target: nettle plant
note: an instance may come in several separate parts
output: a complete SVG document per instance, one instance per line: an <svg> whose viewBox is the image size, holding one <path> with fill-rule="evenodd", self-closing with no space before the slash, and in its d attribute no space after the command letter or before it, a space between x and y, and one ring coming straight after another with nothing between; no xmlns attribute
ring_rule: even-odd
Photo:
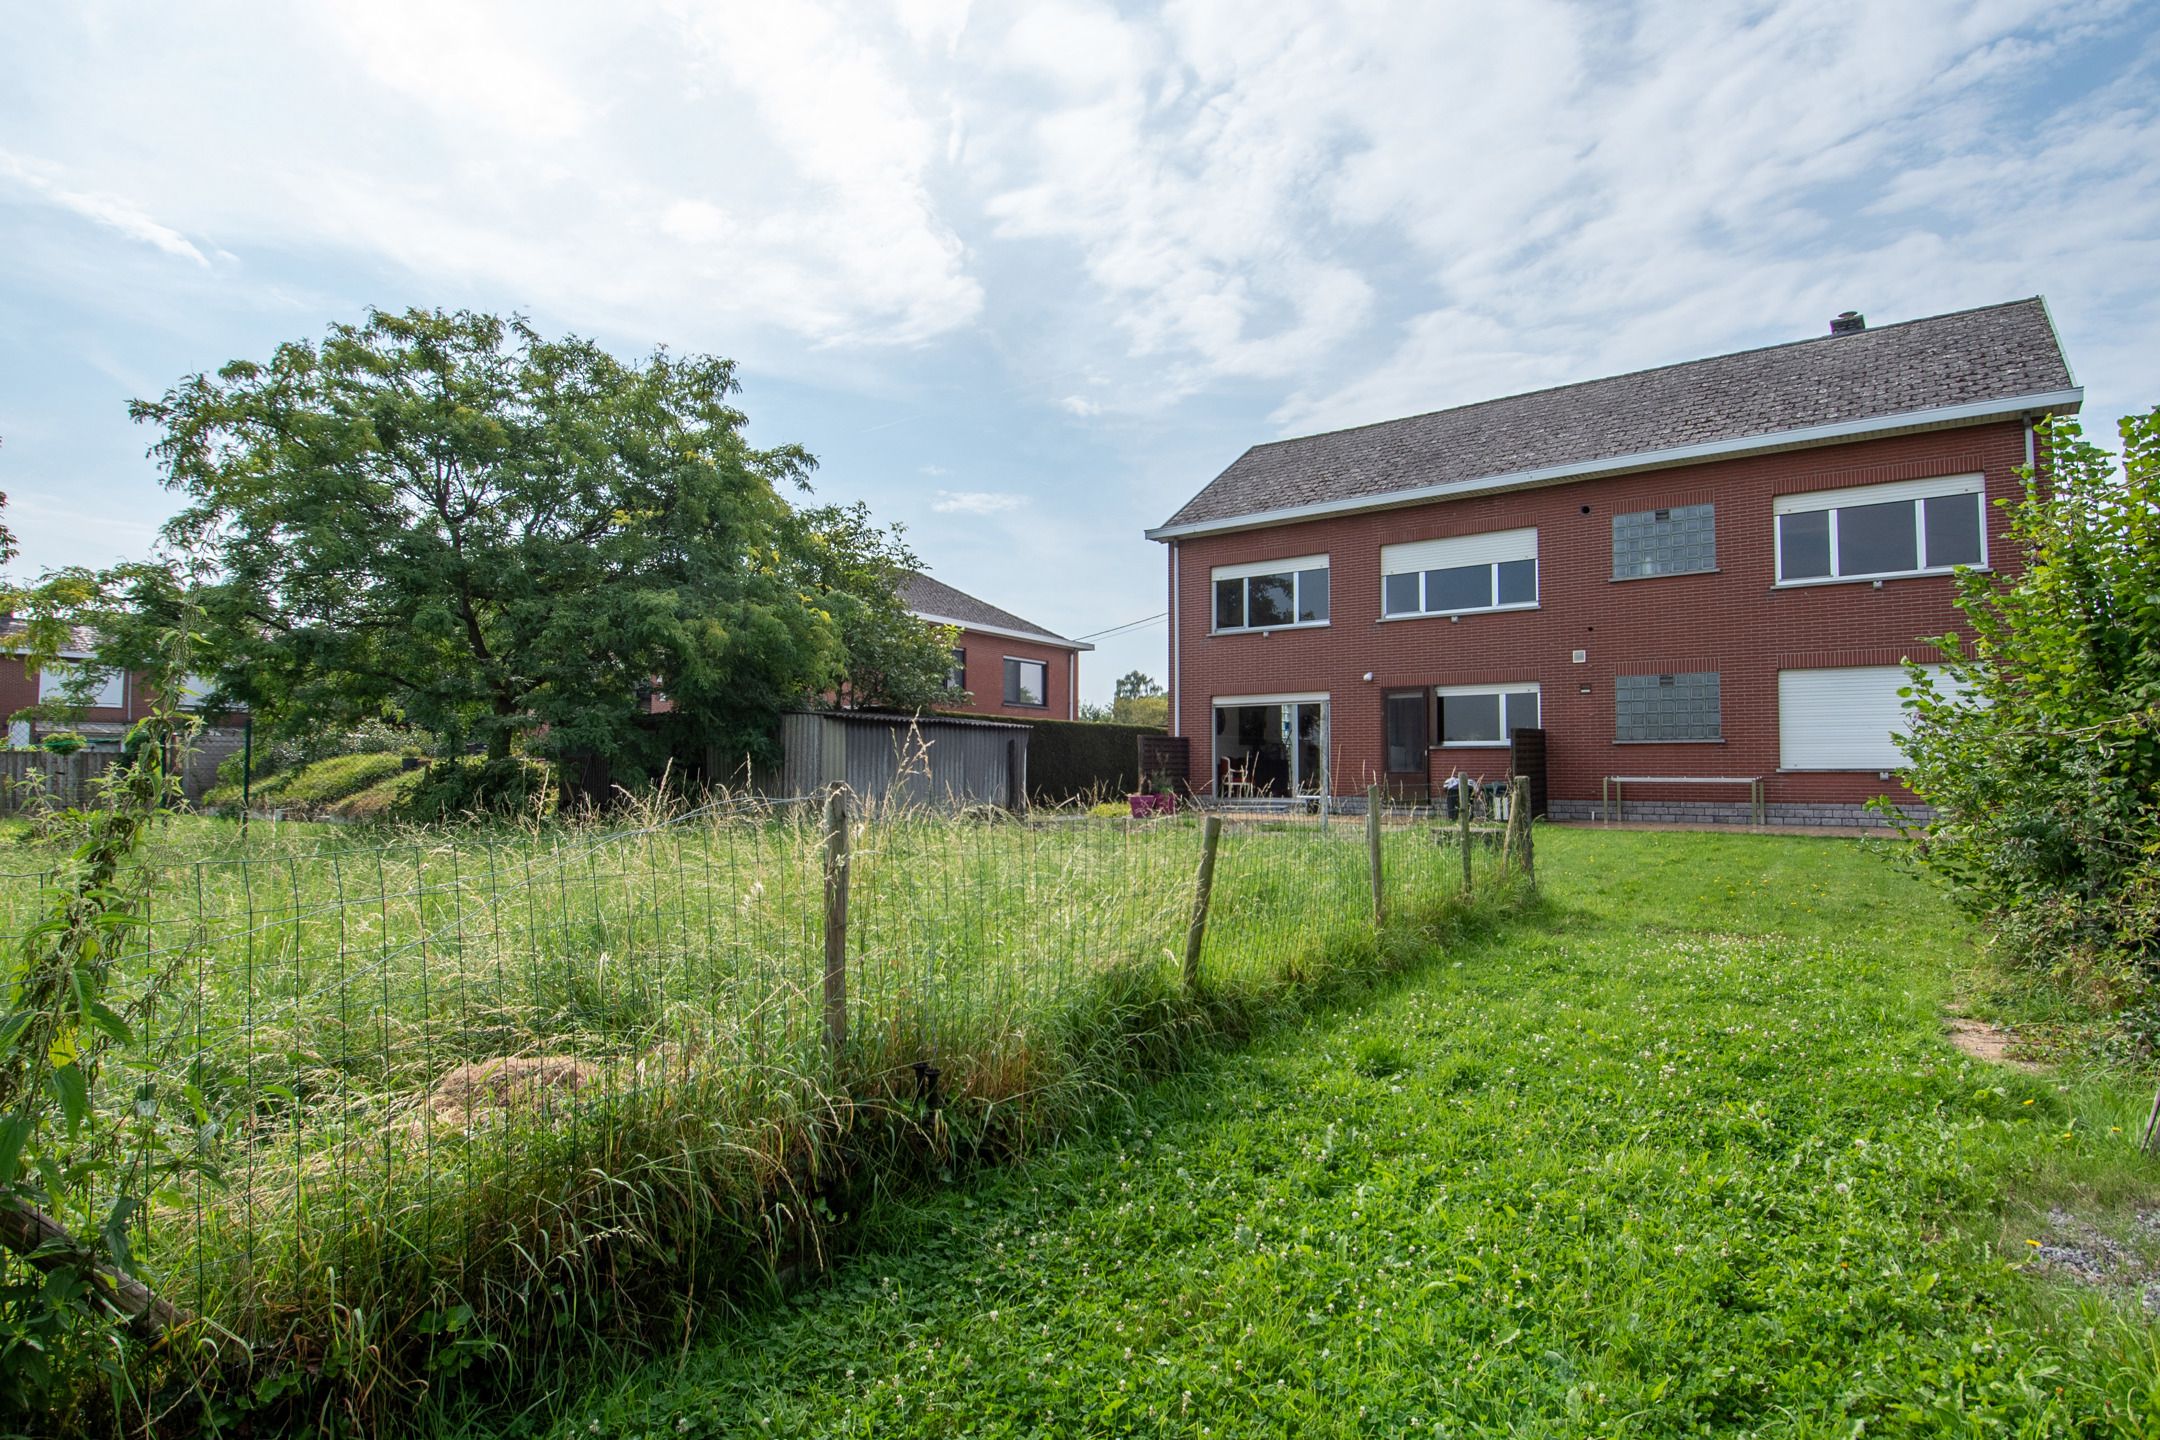
<svg viewBox="0 0 2160 1440"><path fill-rule="evenodd" d="M139 935L147 921L148 877L133 861L159 816L179 797L170 757L185 745L197 721L163 701L129 735L124 760L101 778L97 804L61 813L53 832L66 848L40 895L38 917L6 958L0 1001L0 1249L0 1417L41 1414L88 1370L124 1387L134 1351L200 1337L190 1319L161 1298L137 1265L135 1243L157 1198L183 1177L202 1174L215 1121L201 1089L186 1077L166 1077L140 1038L175 976L175 958L151 954ZM174 644L170 676L185 674L185 642ZM156 685L158 695L177 695L177 685Z"/></svg>

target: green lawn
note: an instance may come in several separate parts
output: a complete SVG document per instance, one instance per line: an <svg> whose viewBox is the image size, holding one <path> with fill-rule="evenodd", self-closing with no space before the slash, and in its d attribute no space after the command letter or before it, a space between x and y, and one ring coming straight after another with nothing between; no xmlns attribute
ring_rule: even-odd
<svg viewBox="0 0 2160 1440"><path fill-rule="evenodd" d="M1924 885L1893 868L1885 845L1839 840L1557 831L1540 836L1544 910L1430 962L1357 1008L1318 1014L1245 1052L1204 1060L1061 1148L888 1213L873 1244L785 1308L720 1325L668 1360L542 1401L528 1420L567 1435L779 1435L2032 1434L2154 1433L2160 1426L2160 1350L2134 1303L2023 1270L2050 1206L2113 1229L2160 1188L2160 1170L2130 1148L2144 1100L2125 1078L2016 1075L1963 1057L1942 1041L1941 1006L1974 961L1971 934Z"/></svg>

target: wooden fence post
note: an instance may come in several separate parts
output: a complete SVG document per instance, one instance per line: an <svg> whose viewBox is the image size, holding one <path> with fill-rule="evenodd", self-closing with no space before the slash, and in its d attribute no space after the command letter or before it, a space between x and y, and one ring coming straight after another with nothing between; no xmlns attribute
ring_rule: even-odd
<svg viewBox="0 0 2160 1440"><path fill-rule="evenodd" d="M1385 924L1385 895L1381 822L1382 784L1374 783L1367 789L1366 836L1368 849L1373 916L1376 929Z"/></svg>
<svg viewBox="0 0 2160 1440"><path fill-rule="evenodd" d="M848 811L845 788L837 784L828 788L824 812L824 982L823 993L827 1047L834 1062L839 1062L847 1040L847 993L846 962L849 895L848 852Z"/></svg>
<svg viewBox="0 0 2160 1440"><path fill-rule="evenodd" d="M1531 794L1531 778L1527 775L1516 775L1511 782L1511 828L1519 824L1513 859L1526 880L1535 886L1534 836Z"/></svg>
<svg viewBox="0 0 2160 1440"><path fill-rule="evenodd" d="M1472 843L1472 813L1475 791L1474 782L1466 775L1458 775L1456 789L1463 882L1463 898L1467 901L1471 898L1473 882Z"/></svg>
<svg viewBox="0 0 2160 1440"><path fill-rule="evenodd" d="M1200 989L1200 958L1211 901L1211 893L1221 827L1220 815L1210 814L1204 818L1202 831L1203 849L1197 877L1193 911L1187 934L1182 973L1184 987L1188 995L1198 996Z"/></svg>

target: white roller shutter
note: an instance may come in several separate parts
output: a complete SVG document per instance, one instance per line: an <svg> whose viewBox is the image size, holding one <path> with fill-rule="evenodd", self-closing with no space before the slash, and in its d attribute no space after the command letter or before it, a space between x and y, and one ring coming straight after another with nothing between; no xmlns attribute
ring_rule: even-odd
<svg viewBox="0 0 2160 1440"><path fill-rule="evenodd" d="M1892 735L1905 732L1910 720L1898 692L1908 683L1904 666L1870 666L1780 671L1779 680L1780 765L1783 770L1836 771L1884 771L1904 768L1905 760ZM1942 667L1925 667L1939 681Z"/></svg>
<svg viewBox="0 0 2160 1440"><path fill-rule="evenodd" d="M1535 559L1537 555L1537 529L1528 528L1389 545L1382 548L1382 570L1384 575Z"/></svg>

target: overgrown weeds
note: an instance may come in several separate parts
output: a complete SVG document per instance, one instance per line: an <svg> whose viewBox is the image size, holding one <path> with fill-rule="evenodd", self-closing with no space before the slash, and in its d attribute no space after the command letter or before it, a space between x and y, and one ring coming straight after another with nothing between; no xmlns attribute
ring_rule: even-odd
<svg viewBox="0 0 2160 1440"><path fill-rule="evenodd" d="M216 1327L214 1345L135 1356L126 1391L84 1396L77 1422L381 1432L446 1394L505 1395L594 1345L676 1341L710 1309L752 1302L821 1264L881 1196L1025 1153L1203 1047L1239 1040L1407 962L1433 933L1513 903L1485 882L1473 914L1437 847L1415 826L1387 832L1391 926L1375 934L1361 825L1233 823L1222 847L1199 995L1176 980L1199 838L1190 823L877 815L853 828L846 1052L824 1052L821 837L811 816L751 807L641 816L631 825L508 823L474 829L217 838L196 822L169 835L146 862L151 919L122 961L135 976L187 956L187 984L137 1037L138 1060L178 1069L201 1115L209 1172L161 1194L141 1220L137 1252L148 1273Z"/></svg>

